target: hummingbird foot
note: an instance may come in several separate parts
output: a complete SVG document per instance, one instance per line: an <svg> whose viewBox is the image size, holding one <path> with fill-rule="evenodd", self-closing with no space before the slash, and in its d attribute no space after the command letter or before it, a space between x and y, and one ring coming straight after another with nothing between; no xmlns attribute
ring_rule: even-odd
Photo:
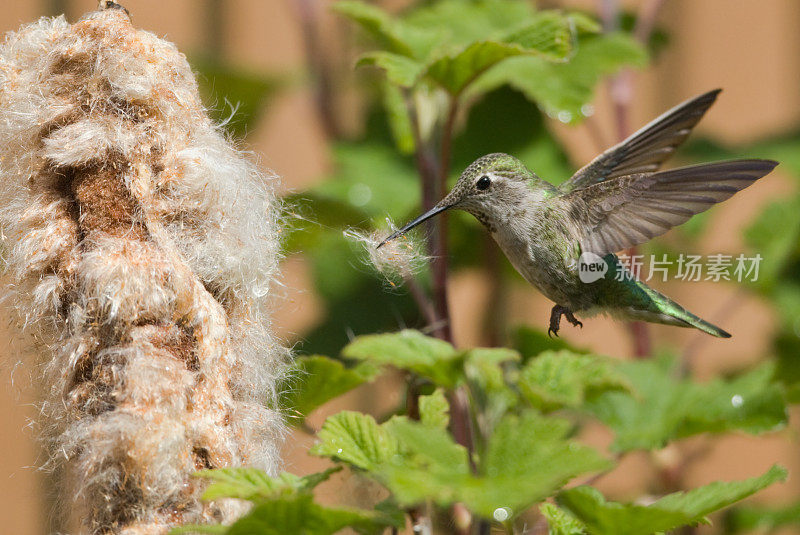
<svg viewBox="0 0 800 535"><path fill-rule="evenodd" d="M568 308L560 305L555 305L551 311L550 324L548 330L548 336L552 337L554 335L558 338L558 332L560 329L560 323L562 315L574 326L583 328L583 325L573 314Z"/></svg>

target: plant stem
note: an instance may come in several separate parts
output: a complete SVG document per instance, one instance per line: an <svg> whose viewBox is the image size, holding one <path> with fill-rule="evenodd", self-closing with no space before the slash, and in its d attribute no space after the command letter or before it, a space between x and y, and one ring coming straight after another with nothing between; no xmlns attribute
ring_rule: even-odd
<svg viewBox="0 0 800 535"><path fill-rule="evenodd" d="M415 140L415 162L421 179L422 211L430 210L443 195L442 183L446 180L449 169L449 156L453 121L448 119L442 135L442 151L438 157L430 141L422 138L417 111L410 96L405 94ZM428 247L431 257L433 305L436 317L434 336L452 343L447 296L447 235L446 231L447 215L446 212L428 222L432 237ZM455 106L450 105L451 112Z"/></svg>
<svg viewBox="0 0 800 535"><path fill-rule="evenodd" d="M429 140L423 140L419 126L419 119L408 95L406 95L416 144L415 158L422 185L423 212L429 210L445 195L450 168L453 132L458 112L458 97L451 97L446 116L441 132L438 157ZM432 259L432 283L433 303L436 319L442 325L434 331L436 336L453 344L447 292L448 272L447 211L432 221L432 237L429 249ZM472 422L468 399L465 390L458 388L448 395L451 414L451 428L455 441L467 449L471 465L474 447ZM462 504L455 504L452 509L455 532L461 535L470 534L471 514ZM418 394L414 385L410 382L407 393L407 410L416 407Z"/></svg>
<svg viewBox="0 0 800 535"><path fill-rule="evenodd" d="M444 212L440 215L434 228L433 247L433 284L434 304L438 317L444 321L441 336L449 342L453 342L447 294L448 264L448 246L447 242L448 230L448 213ZM441 139L439 171L434 191L438 200L445 196L447 186L447 179L450 171L451 147L455 120L458 112L458 100L452 96L449 106L446 121L443 128Z"/></svg>
<svg viewBox="0 0 800 535"><path fill-rule="evenodd" d="M453 343L447 296L448 258L447 235L447 211L440 215L434 238L433 284L434 298L434 305L437 310L438 317L444 320L442 337L449 342ZM472 424L468 398L464 390L459 388L452 393L450 402L453 434L456 441L467 449L471 457L474 448ZM454 126L458 111L458 101L456 97L451 98L441 138L439 174L436 192L438 198L444 197L446 190L451 158L451 149Z"/></svg>
<svg viewBox="0 0 800 535"><path fill-rule="evenodd" d="M420 392L419 385L416 378L413 374L408 374L407 380L406 403L406 415L413 420L420 420L419 405L419 400Z"/></svg>
<svg viewBox="0 0 800 535"><path fill-rule="evenodd" d="M469 460L473 470L476 468L473 463L472 454L474 449L473 434L473 429L469 407L469 402L466 393L463 388L458 388L450 394L449 398L451 417L451 425L454 437L458 443L466 448L470 456Z"/></svg>
<svg viewBox="0 0 800 535"><path fill-rule="evenodd" d="M437 319L436 312L432 303L419 283L413 275L404 276L404 283L408 288L411 295L420 311L429 325L435 328L438 322Z"/></svg>
<svg viewBox="0 0 800 535"><path fill-rule="evenodd" d="M656 20L661 9L665 3L665 0L650 0L641 7L634 31L634 36L641 44L646 45L654 29Z"/></svg>
<svg viewBox="0 0 800 535"><path fill-rule="evenodd" d="M299 21L309 70L312 77L315 101L317 112L325 132L329 139L337 139L342 135L334 113L333 96L333 86L330 65L325 54L318 29L320 8L318 0L294 0Z"/></svg>
<svg viewBox="0 0 800 535"><path fill-rule="evenodd" d="M224 48L225 30L226 23L224 11L224 0L206 0L206 5L204 21L205 25L206 49L206 54L208 58L218 61L222 60Z"/></svg>
<svg viewBox="0 0 800 535"><path fill-rule="evenodd" d="M491 235L484 235L485 267L489 277L489 294L492 298L493 306L486 308L483 320L486 337L486 342L489 347L495 347L503 345L506 335L508 295L506 282L502 272L502 254Z"/></svg>
<svg viewBox="0 0 800 535"><path fill-rule="evenodd" d="M614 108L616 136L618 141L624 140L630 134L629 121L629 112L633 94L633 72L625 69L609 81L609 89ZM645 46L655 25L656 18L665 0L651 0L642 5L633 34L641 44ZM651 354L652 346L647 325L641 322L631 322L630 327L634 348L634 357L639 358L645 358ZM619 27L619 5L618 0L601 0L599 8L605 32L616 31ZM637 253L637 247L627 249L626 254L633 259ZM638 277L639 273L632 273Z"/></svg>
<svg viewBox="0 0 800 535"><path fill-rule="evenodd" d="M60 14L68 15L69 8L69 4L68 0L45 0L45 11L48 15L55 16L62 15Z"/></svg>

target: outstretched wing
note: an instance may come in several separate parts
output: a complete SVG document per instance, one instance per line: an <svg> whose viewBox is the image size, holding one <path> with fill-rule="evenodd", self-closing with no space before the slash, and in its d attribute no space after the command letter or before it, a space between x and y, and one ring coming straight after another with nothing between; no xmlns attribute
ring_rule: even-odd
<svg viewBox="0 0 800 535"><path fill-rule="evenodd" d="M602 255L619 251L647 241L686 221L693 215L704 211L715 204L725 200L767 174L778 164L774 161L753 159L720 162L686 167L654 173L644 173L610 179L569 193L562 197L568 216L579 230L579 238L582 250Z"/></svg>
<svg viewBox="0 0 800 535"><path fill-rule="evenodd" d="M689 135L692 129L715 101L721 89L717 89L696 97L681 104L663 114L617 145L609 149L581 169L558 189L566 193L617 177L634 174L655 172L661 165Z"/></svg>

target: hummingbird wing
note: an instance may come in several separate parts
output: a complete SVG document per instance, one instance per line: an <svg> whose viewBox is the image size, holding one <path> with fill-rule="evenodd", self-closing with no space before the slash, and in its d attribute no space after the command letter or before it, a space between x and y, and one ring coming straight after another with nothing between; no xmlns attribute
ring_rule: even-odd
<svg viewBox="0 0 800 535"><path fill-rule="evenodd" d="M691 217L730 197L768 173L777 165L776 161L752 159L720 162L691 166L654 173L642 173L610 179L572 192L561 197L566 204L566 213L576 228L582 251L591 251L601 256L643 243L686 221Z"/></svg>
<svg viewBox="0 0 800 535"><path fill-rule="evenodd" d="M721 89L716 89L682 103L663 114L615 146L607 150L581 169L559 187L562 192L566 193L617 177L622 176L656 171L661 165L689 135L692 129L715 101Z"/></svg>

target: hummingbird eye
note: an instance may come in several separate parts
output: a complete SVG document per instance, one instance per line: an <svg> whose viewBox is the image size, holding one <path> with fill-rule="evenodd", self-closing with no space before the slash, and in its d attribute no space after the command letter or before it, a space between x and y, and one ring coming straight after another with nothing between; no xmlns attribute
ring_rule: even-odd
<svg viewBox="0 0 800 535"><path fill-rule="evenodd" d="M483 191L489 188L491 182L490 178L486 175L484 175L477 181L476 186L477 189Z"/></svg>

